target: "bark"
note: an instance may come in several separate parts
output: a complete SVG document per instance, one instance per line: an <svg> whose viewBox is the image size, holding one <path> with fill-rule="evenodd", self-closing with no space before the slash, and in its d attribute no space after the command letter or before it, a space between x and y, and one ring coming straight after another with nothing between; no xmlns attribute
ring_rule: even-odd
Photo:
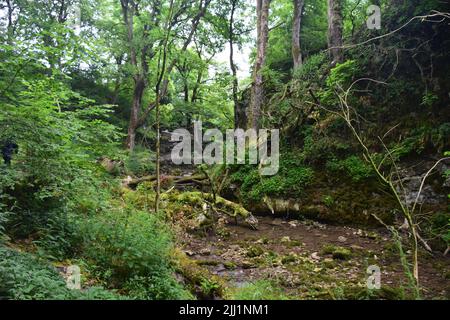
<svg viewBox="0 0 450 320"><path fill-rule="evenodd" d="M304 0L294 0L294 19L293 23L292 42L292 53L293 57L294 69L302 65L302 59L300 35L301 31L301 23L303 12L304 4Z"/></svg>
<svg viewBox="0 0 450 320"><path fill-rule="evenodd" d="M240 124L239 115L239 111L238 86L237 69L236 65L234 61L234 15L236 10L237 4L237 0L231 0L231 10L229 22L229 36L230 58L230 66L232 73L233 77L232 88L232 93L234 105L234 127L239 129L239 122Z"/></svg>
<svg viewBox="0 0 450 320"><path fill-rule="evenodd" d="M175 185L195 184L202 185L208 184L206 176L202 175L194 175L192 176L165 176L164 178L169 181L170 181ZM126 187L135 188L140 184L146 182L155 182L157 179L157 175L150 175L152 176L147 176L139 178L133 179L124 179L122 185Z"/></svg>
<svg viewBox="0 0 450 320"><path fill-rule="evenodd" d="M198 100L199 96L199 91L203 76L203 70L198 70L196 82L192 91L192 93L191 102L194 103Z"/></svg>
<svg viewBox="0 0 450 320"><path fill-rule="evenodd" d="M139 113L142 103L142 99L146 86L144 78L140 78L135 80L135 86L133 94L133 99L130 116L127 139L126 143L129 150L133 150L135 146L136 133L137 127L138 129Z"/></svg>
<svg viewBox="0 0 450 320"><path fill-rule="evenodd" d="M269 31L268 21L269 17L270 0L257 0L257 54L254 69L254 80L252 88L251 99L249 109L247 113L248 123L248 128L259 129L261 110L264 100L263 74L262 73L264 65L265 65L268 41Z"/></svg>
<svg viewBox="0 0 450 320"><path fill-rule="evenodd" d="M328 0L328 46L331 58L334 64L338 63L343 61L343 50L342 48L343 42L342 34L343 32L342 0Z"/></svg>
<svg viewBox="0 0 450 320"><path fill-rule="evenodd" d="M141 107L143 94L146 88L146 75L138 72L134 77L134 86L132 104L130 112L130 117L126 142L127 148L132 151L135 147L136 131L138 127L139 114ZM137 70L138 64L137 53L133 43L134 39L134 23L135 7L127 0L121 0L122 15L123 21L126 27L127 35L127 40L129 48L130 60L131 65ZM145 57L142 57L145 61Z"/></svg>

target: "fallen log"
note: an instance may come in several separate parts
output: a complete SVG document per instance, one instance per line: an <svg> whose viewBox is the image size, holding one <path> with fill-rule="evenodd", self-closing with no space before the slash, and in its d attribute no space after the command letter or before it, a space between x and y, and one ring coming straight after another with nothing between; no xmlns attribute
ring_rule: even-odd
<svg viewBox="0 0 450 320"><path fill-rule="evenodd" d="M199 185L204 185L208 184L207 177L199 174L200 175L184 176L161 176L161 180L169 181L175 185L180 185L187 184L191 183ZM128 187L132 188L136 188L140 184L146 182L151 182L156 181L157 178L156 175L149 175L151 176L146 176L138 178L132 178L128 177L122 181L122 185Z"/></svg>
<svg viewBox="0 0 450 320"><path fill-rule="evenodd" d="M166 193L161 195L161 201L176 201L196 206L201 207L206 203L210 205L215 209L217 209L221 212L231 217L236 219L240 218L247 224L252 228L256 229L258 224L258 220L252 215L252 213L239 204L223 198L219 196L215 196L210 193L204 193L196 191L192 192L172 193Z"/></svg>

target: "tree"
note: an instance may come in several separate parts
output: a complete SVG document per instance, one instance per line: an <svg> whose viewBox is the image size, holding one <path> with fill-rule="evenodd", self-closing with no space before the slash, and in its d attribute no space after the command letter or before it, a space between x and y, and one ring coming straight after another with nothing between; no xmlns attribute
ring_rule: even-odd
<svg viewBox="0 0 450 320"><path fill-rule="evenodd" d="M302 58L300 40L301 24L303 13L304 4L304 0L294 0L294 18L293 22L292 41L292 53L293 57L294 69L298 67L302 64Z"/></svg>
<svg viewBox="0 0 450 320"><path fill-rule="evenodd" d="M232 91L234 106L234 124L235 128L239 128L239 111L238 86L237 69L236 65L234 61L234 25L235 13L237 8L237 4L238 0L230 0L231 8L229 22L229 36L230 58L230 67L232 71L233 80L232 87Z"/></svg>
<svg viewBox="0 0 450 320"><path fill-rule="evenodd" d="M338 63L343 61L343 51L342 47L343 43L343 17L342 13L343 7L343 0L328 0L328 48L330 52L330 56L334 63Z"/></svg>
<svg viewBox="0 0 450 320"><path fill-rule="evenodd" d="M265 64L269 34L269 12L271 0L257 0L257 53L253 73L253 84L251 94L250 104L247 111L248 125L249 128L258 129L260 120L261 110L264 100L263 73L263 68Z"/></svg>
<svg viewBox="0 0 450 320"><path fill-rule="evenodd" d="M161 25L161 18L159 17L162 10L162 5L160 1L154 1L148 3L144 10L140 10L139 5L144 5L146 3L137 2L130 0L121 0L123 20L127 30L127 41L129 49L129 59L133 70L136 70L133 78L134 82L133 99L130 115L126 145L129 150L133 150L135 146L136 130L144 125L150 112L156 108L158 102L156 98L145 107L142 106L143 102L143 96L148 85L149 77L149 63L155 56L155 51L152 49L154 45L159 45L163 40L161 35L164 31L159 30L154 37L150 36L155 34L152 30ZM171 72L176 66L180 54L186 51L191 43L198 28L201 20L205 16L208 7L212 0L201 0L193 4L189 1L184 0L178 2L170 23L170 27L185 36L179 52L174 54L170 62L168 63L157 95L161 101L168 93ZM135 17L139 17L138 22L144 20L143 25L138 29L135 28ZM143 11L150 11L151 13L147 21L141 16ZM194 14L191 20L191 24L186 28L186 21L190 19L190 14ZM168 43L176 43L177 39L174 37ZM139 40L134 38L139 35Z"/></svg>

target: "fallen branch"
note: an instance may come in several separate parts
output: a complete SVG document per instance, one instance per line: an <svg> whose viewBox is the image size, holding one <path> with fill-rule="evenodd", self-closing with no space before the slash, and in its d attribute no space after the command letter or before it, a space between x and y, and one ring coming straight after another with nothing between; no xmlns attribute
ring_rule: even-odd
<svg viewBox="0 0 450 320"><path fill-rule="evenodd" d="M192 183L200 185L208 184L207 179L204 175L194 175L192 176L162 176L162 179L170 181L175 185L180 185ZM135 188L140 184L146 182L153 182L157 180L156 175L149 175L151 176L146 176L135 179L131 178L124 179L122 185L126 187Z"/></svg>
<svg viewBox="0 0 450 320"><path fill-rule="evenodd" d="M219 211L224 213L229 216L235 219L241 218L242 220L252 228L256 229L258 224L258 220L253 216L251 212L246 209L241 205L221 197L217 195L214 198L214 195L210 193L204 193L197 191L191 192L185 192L177 194L174 193L170 194L166 193L161 195L161 200L166 201L176 201L189 204L194 206L201 207L206 203L210 204L212 206Z"/></svg>

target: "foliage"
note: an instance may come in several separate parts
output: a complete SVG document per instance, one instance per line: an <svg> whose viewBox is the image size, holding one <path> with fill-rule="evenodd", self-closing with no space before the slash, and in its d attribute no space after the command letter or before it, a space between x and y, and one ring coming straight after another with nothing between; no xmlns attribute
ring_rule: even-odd
<svg viewBox="0 0 450 320"><path fill-rule="evenodd" d="M328 161L326 165L329 170L333 172L345 172L353 181L357 182L374 176L374 173L371 167L364 161L358 157L353 155L343 160L339 160L333 159L335 160Z"/></svg>
<svg viewBox="0 0 450 320"><path fill-rule="evenodd" d="M130 291L130 295L141 298L152 299L175 299L185 296L185 292L172 276L169 253L171 248L170 236L163 223L159 217L148 213L130 208L125 208L124 210L109 212L91 217L84 221L79 221L81 233L84 235L82 255L84 259L88 261L96 268L100 278L107 283L113 283Z"/></svg>
<svg viewBox="0 0 450 320"><path fill-rule="evenodd" d="M0 299L7 299L30 300L56 300L73 299L94 300L98 299L105 300L113 300L125 298L111 291L98 287L92 287L85 291L71 290L67 288L66 283L60 274L53 268L29 254L19 252L2 246L0 249Z"/></svg>
<svg viewBox="0 0 450 320"><path fill-rule="evenodd" d="M275 283L267 280L259 280L252 283L249 283L238 289L233 293L233 299L238 300L287 300L288 298Z"/></svg>
<svg viewBox="0 0 450 320"><path fill-rule="evenodd" d="M277 175L268 177L260 176L257 168L248 165L242 166L235 172L231 176L231 181L241 183L240 191L244 201L250 202L253 201L261 201L264 196L300 196L313 179L314 173L313 169L304 165L298 154L294 152L290 153L281 153L279 173Z"/></svg>

